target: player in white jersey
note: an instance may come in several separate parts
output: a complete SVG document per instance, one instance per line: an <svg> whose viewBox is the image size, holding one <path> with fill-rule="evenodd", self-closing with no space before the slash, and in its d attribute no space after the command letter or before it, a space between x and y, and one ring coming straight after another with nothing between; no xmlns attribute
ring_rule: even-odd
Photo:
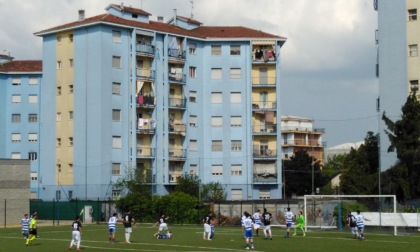
<svg viewBox="0 0 420 252"><path fill-rule="evenodd" d="M289 208L288 206L287 211L285 214L285 219L287 231L286 230L285 238L290 238L290 230L293 223L293 219L294 215L290 210L290 206Z"/></svg>
<svg viewBox="0 0 420 252"><path fill-rule="evenodd" d="M24 218L21 219L22 234L24 237L24 239L28 239L29 235L29 224L30 220L28 216L28 214L24 214Z"/></svg>
<svg viewBox="0 0 420 252"><path fill-rule="evenodd" d="M356 221L356 223L358 231L359 238L360 240L364 240L364 221L371 221L367 219L360 213L360 210L358 210L356 216L355 215Z"/></svg>
<svg viewBox="0 0 420 252"><path fill-rule="evenodd" d="M262 216L260 212L260 209L258 209L253 215L252 217L254 221L254 229L256 232L257 237L259 235L258 232L259 230L264 228L264 225L261 220L262 218Z"/></svg>
<svg viewBox="0 0 420 252"><path fill-rule="evenodd" d="M109 238L109 242L113 244L115 244L115 239L116 227L117 223L119 220L117 216L117 213L113 213L113 214L112 218L111 216L108 222Z"/></svg>
<svg viewBox="0 0 420 252"><path fill-rule="evenodd" d="M248 217L245 217L249 214L248 213L247 211L244 211L244 214L241 218L242 233L244 234L244 220Z"/></svg>
<svg viewBox="0 0 420 252"><path fill-rule="evenodd" d="M249 250L251 246L251 249L254 249L253 234L253 224L254 224L251 218L250 214L246 213L246 217L244 220L243 224L245 237L246 247L245 249Z"/></svg>

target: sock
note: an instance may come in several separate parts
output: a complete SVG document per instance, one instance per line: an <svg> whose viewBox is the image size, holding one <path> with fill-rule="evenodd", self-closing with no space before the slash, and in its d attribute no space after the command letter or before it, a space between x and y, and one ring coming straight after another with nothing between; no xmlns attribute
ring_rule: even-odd
<svg viewBox="0 0 420 252"><path fill-rule="evenodd" d="M208 232L208 240L210 240L211 232Z"/></svg>
<svg viewBox="0 0 420 252"><path fill-rule="evenodd" d="M128 240L129 238L128 237L128 233L125 233L125 238L126 242L130 241Z"/></svg>

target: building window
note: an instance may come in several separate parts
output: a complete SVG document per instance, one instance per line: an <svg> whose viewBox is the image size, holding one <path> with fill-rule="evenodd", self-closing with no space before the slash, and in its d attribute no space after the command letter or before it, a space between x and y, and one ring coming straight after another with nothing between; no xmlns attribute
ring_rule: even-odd
<svg viewBox="0 0 420 252"><path fill-rule="evenodd" d="M28 122L32 123L37 122L37 114L29 114L28 117Z"/></svg>
<svg viewBox="0 0 420 252"><path fill-rule="evenodd" d="M74 39L74 35L73 34L69 34L69 39L71 43L72 43Z"/></svg>
<svg viewBox="0 0 420 252"><path fill-rule="evenodd" d="M259 192L259 199L270 199L270 190L268 189L260 189Z"/></svg>
<svg viewBox="0 0 420 252"><path fill-rule="evenodd" d="M73 111L69 111L68 114L69 116L69 120L73 120Z"/></svg>
<svg viewBox="0 0 420 252"><path fill-rule="evenodd" d="M242 149L242 141L240 140L232 140L231 143L231 151L234 152L240 152Z"/></svg>
<svg viewBox="0 0 420 252"><path fill-rule="evenodd" d="M189 150L192 151L197 151L197 140L193 139L190 139L190 143Z"/></svg>
<svg viewBox="0 0 420 252"><path fill-rule="evenodd" d="M12 152L11 157L11 159L21 159L21 153L19 152Z"/></svg>
<svg viewBox="0 0 420 252"><path fill-rule="evenodd" d="M189 117L189 121L190 127L197 127L197 116L195 115L190 115Z"/></svg>
<svg viewBox="0 0 420 252"><path fill-rule="evenodd" d="M212 92L211 95L211 103L222 103L222 93L220 92Z"/></svg>
<svg viewBox="0 0 420 252"><path fill-rule="evenodd" d="M12 95L12 103L17 103L15 104L20 103L21 103L21 95Z"/></svg>
<svg viewBox="0 0 420 252"><path fill-rule="evenodd" d="M56 120L57 122L61 121L62 117L61 119L61 112L57 112L56 115Z"/></svg>
<svg viewBox="0 0 420 252"><path fill-rule="evenodd" d="M112 190L112 199L114 200L118 200L119 199L121 194L120 190Z"/></svg>
<svg viewBox="0 0 420 252"><path fill-rule="evenodd" d="M37 181L38 180L37 177L37 173L35 172L31 172L31 181Z"/></svg>
<svg viewBox="0 0 420 252"><path fill-rule="evenodd" d="M240 55L240 46L238 45L231 45L230 48L230 55Z"/></svg>
<svg viewBox="0 0 420 252"><path fill-rule="evenodd" d="M62 69L62 62L61 61L57 61L57 69Z"/></svg>
<svg viewBox="0 0 420 252"><path fill-rule="evenodd" d="M38 85L38 78L32 77L30 77L29 80L29 85Z"/></svg>
<svg viewBox="0 0 420 252"><path fill-rule="evenodd" d="M38 102L38 96L36 95L29 95L29 99L28 99L30 104L37 104Z"/></svg>
<svg viewBox="0 0 420 252"><path fill-rule="evenodd" d="M69 200L73 199L73 191L71 190L68 191L68 196Z"/></svg>
<svg viewBox="0 0 420 252"><path fill-rule="evenodd" d="M211 55L214 56L220 56L221 54L221 45L212 45L211 48Z"/></svg>
<svg viewBox="0 0 420 252"><path fill-rule="evenodd" d="M15 86L20 86L21 84L21 78L19 77L13 77L12 80L12 85Z"/></svg>
<svg viewBox="0 0 420 252"><path fill-rule="evenodd" d="M61 44L62 37L60 36L62 35L57 35L56 38L57 43L60 44Z"/></svg>
<svg viewBox="0 0 420 252"><path fill-rule="evenodd" d="M57 165L57 170L60 174L61 170L61 164L57 164L56 167Z"/></svg>
<svg viewBox="0 0 420 252"><path fill-rule="evenodd" d="M38 137L37 133L29 133L28 136L28 141L31 142L36 142L38 141Z"/></svg>
<svg viewBox="0 0 420 252"><path fill-rule="evenodd" d="M121 142L121 137L119 136L113 136L112 139L112 147L115 149L120 149L122 145Z"/></svg>
<svg viewBox="0 0 420 252"><path fill-rule="evenodd" d="M408 20L411 21L416 21L417 19L417 9L409 9L408 12Z"/></svg>
<svg viewBox="0 0 420 252"><path fill-rule="evenodd" d="M12 139L11 139L13 143L21 142L21 134L19 133L12 133Z"/></svg>
<svg viewBox="0 0 420 252"><path fill-rule="evenodd" d="M112 85L112 94L116 95L120 95L121 93L121 83L113 82Z"/></svg>
<svg viewBox="0 0 420 252"><path fill-rule="evenodd" d="M223 144L222 140L212 140L212 145L211 147L213 152L219 152L223 151L223 147L222 143Z"/></svg>
<svg viewBox="0 0 420 252"><path fill-rule="evenodd" d="M190 175L196 175L197 177L198 173L198 169L197 164L190 164Z"/></svg>
<svg viewBox="0 0 420 252"><path fill-rule="evenodd" d="M73 89L73 85L69 85L69 93L72 94L73 94L74 90Z"/></svg>
<svg viewBox="0 0 420 252"><path fill-rule="evenodd" d="M112 41L115 43L120 43L122 42L121 37L121 31L117 31L113 30L112 33Z"/></svg>
<svg viewBox="0 0 420 252"><path fill-rule="evenodd" d="M56 89L57 93L56 91L57 96L60 96L61 94L61 90L62 90L61 86L57 86Z"/></svg>
<svg viewBox="0 0 420 252"><path fill-rule="evenodd" d="M231 167L231 176L241 176L242 174L242 165L240 164L232 164Z"/></svg>
<svg viewBox="0 0 420 252"><path fill-rule="evenodd" d="M412 57L417 57L418 55L418 51L417 44L412 44L414 45L409 45L409 56Z"/></svg>
<svg viewBox="0 0 420 252"><path fill-rule="evenodd" d="M241 103L241 93L239 92L232 92L231 95L231 103Z"/></svg>
<svg viewBox="0 0 420 252"><path fill-rule="evenodd" d="M12 123L20 123L21 121L21 114L12 114Z"/></svg>
<svg viewBox="0 0 420 252"><path fill-rule="evenodd" d="M223 122L222 121L222 116L212 116L211 119L211 126L214 128L222 127Z"/></svg>
<svg viewBox="0 0 420 252"><path fill-rule="evenodd" d="M73 66L73 59L69 59L69 64L70 68L73 68L74 64Z"/></svg>
<svg viewBox="0 0 420 252"><path fill-rule="evenodd" d="M68 139L69 141L69 146L73 146L73 137L69 137Z"/></svg>
<svg viewBox="0 0 420 252"><path fill-rule="evenodd" d="M196 67L189 67L189 76L192 78L197 78L196 71Z"/></svg>
<svg viewBox="0 0 420 252"><path fill-rule="evenodd" d="M121 111L122 110L114 109L112 111L112 120L117 122L121 121Z"/></svg>
<svg viewBox="0 0 420 252"><path fill-rule="evenodd" d="M37 152L29 152L28 155L28 159L32 161L36 161L37 159Z"/></svg>
<svg viewBox="0 0 420 252"><path fill-rule="evenodd" d="M61 191L60 190L56 190L56 200L61 200ZM59 172L61 172L61 167L60 170Z"/></svg>
<svg viewBox="0 0 420 252"><path fill-rule="evenodd" d="M231 116L231 127L241 127L242 120L241 116Z"/></svg>
<svg viewBox="0 0 420 252"><path fill-rule="evenodd" d="M196 44L189 44L189 54L194 55L196 54Z"/></svg>
<svg viewBox="0 0 420 252"><path fill-rule="evenodd" d="M190 91L189 94L189 101L192 102L196 102L197 92L195 91Z"/></svg>
<svg viewBox="0 0 420 252"><path fill-rule="evenodd" d="M117 176L119 176L120 175L121 165L120 163L112 163L112 175Z"/></svg>
<svg viewBox="0 0 420 252"><path fill-rule="evenodd" d="M222 176L223 174L223 166L219 164L215 165L212 165L212 175L215 176Z"/></svg>
<svg viewBox="0 0 420 252"><path fill-rule="evenodd" d="M212 68L211 71L211 79L222 79L222 69L220 68Z"/></svg>
<svg viewBox="0 0 420 252"><path fill-rule="evenodd" d="M230 71L230 78L233 79L241 79L241 69L239 68L231 68Z"/></svg>
<svg viewBox="0 0 420 252"><path fill-rule="evenodd" d="M112 59L112 67L115 68L120 69L121 67L121 57L119 56L113 56Z"/></svg>
<svg viewBox="0 0 420 252"><path fill-rule="evenodd" d="M231 189L231 200L242 200L242 189Z"/></svg>
<svg viewBox="0 0 420 252"><path fill-rule="evenodd" d="M418 92L419 88L419 85L418 80L410 80L410 88L411 92Z"/></svg>
<svg viewBox="0 0 420 252"><path fill-rule="evenodd" d="M56 141L56 145L57 147L61 147L61 138L57 138Z"/></svg>
<svg viewBox="0 0 420 252"><path fill-rule="evenodd" d="M74 164L70 163L68 165L68 171L69 173L73 173L73 165Z"/></svg>

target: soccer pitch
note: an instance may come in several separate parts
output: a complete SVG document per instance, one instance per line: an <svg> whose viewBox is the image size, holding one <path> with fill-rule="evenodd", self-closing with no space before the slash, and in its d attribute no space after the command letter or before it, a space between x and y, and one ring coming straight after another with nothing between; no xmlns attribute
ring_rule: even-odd
<svg viewBox="0 0 420 252"><path fill-rule="evenodd" d="M134 226L130 244L124 244L124 228L120 223L117 227L116 244L110 244L108 240L108 232L107 225L83 225L83 233L81 243L81 251L223 251L244 251L246 247L240 227L224 227L216 226L215 235L212 241L203 240L203 227L199 225L168 225L174 235L174 239L156 239L153 235L158 228L143 224ZM338 251L342 252L367 251L371 252L378 251L420 251L420 234L416 231L409 235L399 235L372 233L367 230L365 235L366 240L360 241L352 237L350 230L346 229L342 232L330 231L308 231L306 237L296 236L289 238L284 238L285 228L272 227L273 240L264 240L261 230L259 236L254 236L255 251ZM71 232L70 225L50 226L52 227L42 226L38 228L39 238L26 248L20 228L12 228L0 229L0 237L3 243L0 247L0 251L21 252L19 251L44 252L67 251L71 238Z"/></svg>

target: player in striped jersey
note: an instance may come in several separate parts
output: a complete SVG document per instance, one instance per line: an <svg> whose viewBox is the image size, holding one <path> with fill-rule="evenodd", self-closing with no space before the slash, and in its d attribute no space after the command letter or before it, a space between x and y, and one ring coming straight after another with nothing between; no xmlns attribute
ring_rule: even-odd
<svg viewBox="0 0 420 252"><path fill-rule="evenodd" d="M288 206L287 211L285 214L285 218L287 231L285 235L285 238L290 238L290 230L293 223L293 219L294 215L290 210L290 206L289 208Z"/></svg>
<svg viewBox="0 0 420 252"><path fill-rule="evenodd" d="M246 218L245 218L243 223L245 235L246 247L245 249L249 250L251 245L251 249L254 249L253 234L253 222L250 214L246 213Z"/></svg>
<svg viewBox="0 0 420 252"><path fill-rule="evenodd" d="M371 221L367 219L360 213L360 210L357 211L356 219L356 223L358 230L359 238L360 240L364 240L364 221Z"/></svg>
<svg viewBox="0 0 420 252"><path fill-rule="evenodd" d="M21 219L22 233L22 234L24 237L24 239L28 239L29 235L29 223L30 221L29 216L28 214L24 214L24 218Z"/></svg>
<svg viewBox="0 0 420 252"><path fill-rule="evenodd" d="M113 214L112 218L111 216L108 222L109 236L109 242L113 244L115 244L115 239L116 227L117 223L119 220L117 216L117 213L113 213Z"/></svg>

